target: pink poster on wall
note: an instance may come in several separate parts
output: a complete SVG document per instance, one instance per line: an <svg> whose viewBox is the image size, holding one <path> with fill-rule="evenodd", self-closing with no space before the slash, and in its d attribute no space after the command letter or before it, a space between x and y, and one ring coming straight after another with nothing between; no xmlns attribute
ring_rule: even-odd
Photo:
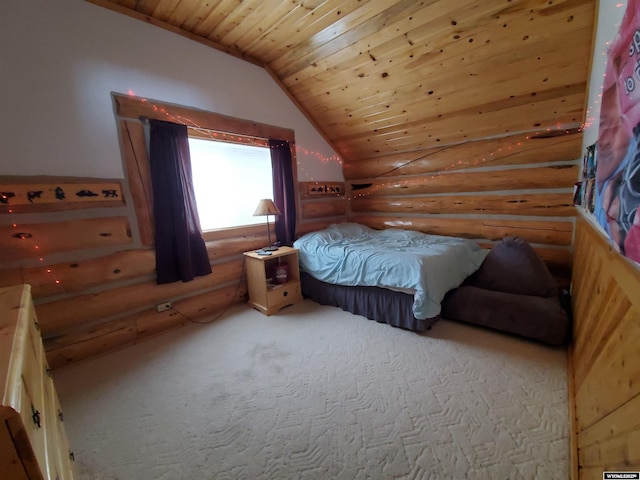
<svg viewBox="0 0 640 480"><path fill-rule="evenodd" d="M609 48L603 88L596 158L596 181L595 214L599 224L603 227L619 251L636 262L640 262L640 151L638 147L640 143L640 0L629 0L619 31Z"/></svg>

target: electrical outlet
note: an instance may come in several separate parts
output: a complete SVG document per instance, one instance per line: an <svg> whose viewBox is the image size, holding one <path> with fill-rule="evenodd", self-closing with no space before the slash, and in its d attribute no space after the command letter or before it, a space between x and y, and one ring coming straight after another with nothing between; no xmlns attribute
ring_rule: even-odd
<svg viewBox="0 0 640 480"><path fill-rule="evenodd" d="M171 309L172 308L172 304L169 302L165 302L167 303L162 303L157 305L157 309L158 313L160 313Z"/></svg>

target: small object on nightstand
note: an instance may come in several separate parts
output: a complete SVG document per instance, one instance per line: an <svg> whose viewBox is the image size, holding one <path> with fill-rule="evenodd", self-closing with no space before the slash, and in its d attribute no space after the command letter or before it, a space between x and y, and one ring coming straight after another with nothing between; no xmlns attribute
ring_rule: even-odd
<svg viewBox="0 0 640 480"><path fill-rule="evenodd" d="M272 251L258 250L256 252L257 255L264 256L268 256L272 255Z"/></svg>
<svg viewBox="0 0 640 480"><path fill-rule="evenodd" d="M276 283L281 284L286 283L289 279L289 266L287 262L282 263L282 258L278 258L278 264L275 268L274 272L274 276Z"/></svg>

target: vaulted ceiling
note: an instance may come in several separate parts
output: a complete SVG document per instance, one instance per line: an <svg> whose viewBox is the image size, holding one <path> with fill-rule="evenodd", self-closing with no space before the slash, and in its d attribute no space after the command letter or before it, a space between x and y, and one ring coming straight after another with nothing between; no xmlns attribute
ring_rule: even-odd
<svg viewBox="0 0 640 480"><path fill-rule="evenodd" d="M196 0L88 0L88 1L175 32L266 68L343 158L353 161L391 154L416 151L521 132L549 132L579 128L583 122L594 29L596 0Z"/></svg>

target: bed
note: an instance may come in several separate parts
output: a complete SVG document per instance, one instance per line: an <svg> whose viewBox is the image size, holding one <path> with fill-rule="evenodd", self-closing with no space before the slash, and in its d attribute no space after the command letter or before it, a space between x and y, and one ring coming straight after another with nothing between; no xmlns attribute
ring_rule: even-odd
<svg viewBox="0 0 640 480"><path fill-rule="evenodd" d="M376 230L360 224L349 222L331 225L323 230L307 233L294 242L294 247L299 250L302 290L303 295L321 304L337 306L343 309L389 325L415 331L426 331L439 318L441 302L448 291L459 286L465 279L479 268L488 252L469 239L425 234L420 232L397 229Z"/></svg>

